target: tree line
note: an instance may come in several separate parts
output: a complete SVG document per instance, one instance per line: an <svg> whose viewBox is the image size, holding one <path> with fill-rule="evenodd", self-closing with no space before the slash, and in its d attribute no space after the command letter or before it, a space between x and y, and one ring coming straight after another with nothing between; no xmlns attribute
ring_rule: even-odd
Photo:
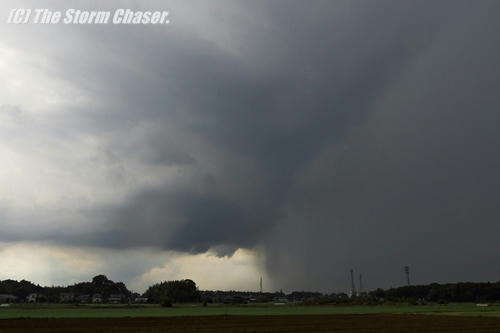
<svg viewBox="0 0 500 333"><path fill-rule="evenodd" d="M396 301L400 300L413 302L422 301L441 303L448 302L485 302L500 301L500 281L495 283L488 282L486 283L480 283L466 282L441 284L435 283L424 285L405 286L386 290L378 289L371 292L370 296L391 301Z"/></svg>
<svg viewBox="0 0 500 333"><path fill-rule="evenodd" d="M351 297L344 293L326 295L315 292L294 292L287 294L282 292L266 293L231 291L200 291L194 281L188 279L162 282L152 285L141 295L131 292L123 282L115 282L109 279L104 275L98 275L88 282L80 282L65 287L57 286L44 287L25 280L8 280L0 281L0 299L9 295L16 296L19 301L24 301L28 295L35 294L43 295L44 302L61 302L61 294L84 295L100 295L104 300L113 295L122 295L123 301L141 297L151 303L161 303L167 306L173 303L198 302L209 303L213 302L234 303L253 301L261 302L276 301L283 301L304 302L308 304L328 304L332 303L363 304L378 304L386 302L433 303L464 302L489 302L500 301L500 281L495 283L479 283L467 282L442 284L434 283L426 285L415 285L386 289L378 289Z"/></svg>
<svg viewBox="0 0 500 333"><path fill-rule="evenodd" d="M99 295L99 299L105 300L113 296L120 296L120 301L132 300L142 296L136 293L132 293L123 282L115 282L109 279L104 275L97 275L89 282L80 282L65 287L57 286L41 286L25 280L18 281L14 280L8 280L0 281L0 298L6 298L10 295L17 297L19 301L24 301L28 295L37 294L41 296L42 301L47 302L61 302L61 294L70 294L76 296L86 295L90 296L95 295ZM149 302L160 303L168 299L177 303L199 301L199 291L195 283L191 280L181 280L179 281L166 281L149 287L142 297L147 298ZM79 298L75 297L70 300L77 302ZM84 299L91 299L89 297Z"/></svg>
<svg viewBox="0 0 500 333"><path fill-rule="evenodd" d="M0 294L9 295L14 295L23 301L29 294L40 294L45 302L58 302L60 299L60 295L64 293L68 294L83 295L93 295L98 294L103 298L107 298L114 294L117 295L122 295L125 297L129 297L133 294L127 288L123 282L114 282L110 280L104 275L97 275L89 282L80 282L65 287L59 286L47 286L43 287L37 284L24 280L19 281L13 280L8 280L0 281Z"/></svg>
<svg viewBox="0 0 500 333"><path fill-rule="evenodd" d="M303 304L331 304L374 305L388 303L406 303L415 304L437 303L444 304L454 302L458 303L463 302L474 302L479 303L496 302L500 302L500 281L494 283L490 282L484 283L465 282L444 284L434 283L426 285L413 285L387 289L378 289L368 292L359 293L351 297L345 293L334 293L310 298L303 300Z"/></svg>

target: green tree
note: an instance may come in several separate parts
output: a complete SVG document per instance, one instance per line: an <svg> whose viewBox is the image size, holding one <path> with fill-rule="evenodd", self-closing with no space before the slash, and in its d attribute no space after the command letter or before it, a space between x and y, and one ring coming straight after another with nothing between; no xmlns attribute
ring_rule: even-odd
<svg viewBox="0 0 500 333"><path fill-rule="evenodd" d="M167 281L155 284L149 287L147 291L142 296L149 298L151 302L160 303L166 299L170 299L174 302L194 302L199 301L200 297L199 291L194 281L188 279L184 280Z"/></svg>

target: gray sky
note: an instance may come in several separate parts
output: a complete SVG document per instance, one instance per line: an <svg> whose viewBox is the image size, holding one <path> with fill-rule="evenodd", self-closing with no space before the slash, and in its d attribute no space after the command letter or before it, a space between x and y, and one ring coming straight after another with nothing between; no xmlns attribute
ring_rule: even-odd
<svg viewBox="0 0 500 333"><path fill-rule="evenodd" d="M91 1L3 2L0 6L0 228L0 263L9 268L0 278L26 278L42 283L66 284L101 273L141 291L150 283L172 278L194 278L201 288L257 290L260 275L264 275L267 289L347 291L349 268L363 274L366 289L401 285L404 281L403 266L410 265L413 283L498 280L500 156L499 110L500 45L497 1L478 1L172 1ZM11 8L31 8L105 10L121 8L170 11L170 26L77 25L9 25L4 22Z"/></svg>

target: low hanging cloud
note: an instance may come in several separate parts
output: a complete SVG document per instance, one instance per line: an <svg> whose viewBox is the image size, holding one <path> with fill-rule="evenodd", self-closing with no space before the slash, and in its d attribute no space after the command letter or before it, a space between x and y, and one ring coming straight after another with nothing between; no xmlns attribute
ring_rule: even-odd
<svg viewBox="0 0 500 333"><path fill-rule="evenodd" d="M148 247L194 254L210 251L229 256L240 248L255 249L264 260L274 288L336 290L345 289L349 267L364 274L368 288L400 284L403 265L411 265L416 282L493 279L496 269L490 265L499 249L494 239L499 163L496 152L500 139L497 130L498 54L495 13L499 6L492 2L475 3L456 1L405 3L390 1L373 3L316 1L312 3L275 1L258 3L228 2L199 3L194 7L171 1L172 23L169 27L55 26L42 30L29 26L24 30L10 26L1 34L8 59L21 61L1 83L11 89L0 95L3 138L15 138L0 145L2 155L13 163L0 174L2 183L10 185L0 192L0 211L3 242L42 241L63 246L107 248L126 250ZM21 83L30 74L46 84L43 90ZM47 43L53 33L66 43ZM157 2L141 3L146 8L160 6ZM31 92L38 103L29 102Z"/></svg>

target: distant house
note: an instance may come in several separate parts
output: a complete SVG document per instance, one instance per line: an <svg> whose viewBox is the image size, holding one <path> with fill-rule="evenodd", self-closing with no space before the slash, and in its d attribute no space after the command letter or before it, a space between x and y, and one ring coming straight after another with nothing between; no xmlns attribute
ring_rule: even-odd
<svg viewBox="0 0 500 333"><path fill-rule="evenodd" d="M148 298L146 297L136 297L134 300L135 303L146 303L148 302Z"/></svg>
<svg viewBox="0 0 500 333"><path fill-rule="evenodd" d="M18 301L18 297L10 294L0 294L0 303L11 303L16 302Z"/></svg>
<svg viewBox="0 0 500 333"><path fill-rule="evenodd" d="M102 296L99 294L94 294L92 297L92 303L102 303Z"/></svg>
<svg viewBox="0 0 500 333"><path fill-rule="evenodd" d="M75 298L75 295L72 293L60 293L59 297L59 301L62 303L64 303L73 302Z"/></svg>
<svg viewBox="0 0 500 333"><path fill-rule="evenodd" d="M274 301L278 303L288 303L289 301L289 299L285 297L281 297L277 298L274 298Z"/></svg>
<svg viewBox="0 0 500 333"><path fill-rule="evenodd" d="M37 298L37 294L35 293L31 293L33 294L29 294L26 298L26 302L29 303L36 303Z"/></svg>
<svg viewBox="0 0 500 333"><path fill-rule="evenodd" d="M80 303L89 303L90 299L91 301L91 296L87 294L83 294L85 295L80 295L76 297L76 300Z"/></svg>
<svg viewBox="0 0 500 333"><path fill-rule="evenodd" d="M31 303L46 302L47 300L47 299L44 295L36 293L31 293L26 297L26 301L27 303Z"/></svg>
<svg viewBox="0 0 500 333"><path fill-rule="evenodd" d="M122 303L125 299L125 295L121 294L113 294L107 299L108 303Z"/></svg>

